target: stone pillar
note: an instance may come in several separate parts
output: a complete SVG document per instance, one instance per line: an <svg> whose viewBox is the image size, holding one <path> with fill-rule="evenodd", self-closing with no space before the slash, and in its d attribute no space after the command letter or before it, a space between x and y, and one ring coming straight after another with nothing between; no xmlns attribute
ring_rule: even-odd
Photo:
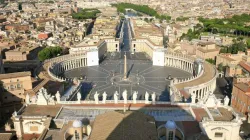
<svg viewBox="0 0 250 140"><path fill-rule="evenodd" d="M127 64L126 53L124 56L124 78L126 81L127 77Z"/></svg>

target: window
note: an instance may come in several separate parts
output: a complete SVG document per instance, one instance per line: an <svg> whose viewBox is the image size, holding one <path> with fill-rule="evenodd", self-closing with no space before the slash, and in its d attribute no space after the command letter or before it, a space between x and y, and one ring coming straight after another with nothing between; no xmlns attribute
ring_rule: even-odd
<svg viewBox="0 0 250 140"><path fill-rule="evenodd" d="M250 106L248 106L248 110L250 110Z"/></svg>
<svg viewBox="0 0 250 140"><path fill-rule="evenodd" d="M217 138L219 137L223 137L223 133L217 132L216 132L214 137L218 137Z"/></svg>
<svg viewBox="0 0 250 140"><path fill-rule="evenodd" d="M17 83L19 80L20 79L17 79Z"/></svg>
<svg viewBox="0 0 250 140"><path fill-rule="evenodd" d="M168 140L174 140L173 131L169 131Z"/></svg>
<svg viewBox="0 0 250 140"><path fill-rule="evenodd" d="M10 85L10 89L13 90L14 90L14 86L12 85Z"/></svg>
<svg viewBox="0 0 250 140"><path fill-rule="evenodd" d="M17 88L21 88L21 86L18 82L17 87Z"/></svg>
<svg viewBox="0 0 250 140"><path fill-rule="evenodd" d="M79 135L75 129L75 140L79 140Z"/></svg>

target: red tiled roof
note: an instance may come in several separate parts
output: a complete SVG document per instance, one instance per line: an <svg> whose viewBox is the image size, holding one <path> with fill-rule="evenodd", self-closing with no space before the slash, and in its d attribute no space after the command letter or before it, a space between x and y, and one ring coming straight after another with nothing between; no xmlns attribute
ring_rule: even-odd
<svg viewBox="0 0 250 140"><path fill-rule="evenodd" d="M242 60L239 64L240 66L249 72L250 72L250 66L244 62Z"/></svg>
<svg viewBox="0 0 250 140"><path fill-rule="evenodd" d="M205 117L209 117L206 111L202 108L193 108L193 111L196 117L196 120L199 122L201 122L204 116Z"/></svg>
<svg viewBox="0 0 250 140"><path fill-rule="evenodd" d="M200 127L199 126L199 122L195 121L183 121L182 123L185 135L186 136L193 135L194 134L201 133Z"/></svg>
<svg viewBox="0 0 250 140"><path fill-rule="evenodd" d="M22 140L31 140L35 138L37 138L41 135L39 134L24 134L22 138L24 139Z"/></svg>

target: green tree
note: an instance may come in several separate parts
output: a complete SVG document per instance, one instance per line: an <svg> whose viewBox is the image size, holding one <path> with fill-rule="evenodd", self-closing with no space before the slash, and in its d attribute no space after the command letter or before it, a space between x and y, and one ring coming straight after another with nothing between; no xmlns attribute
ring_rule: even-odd
<svg viewBox="0 0 250 140"><path fill-rule="evenodd" d="M21 12L22 8L22 3L18 3L18 8Z"/></svg>
<svg viewBox="0 0 250 140"><path fill-rule="evenodd" d="M138 12L151 16L155 16L156 18L162 20L160 21L165 20L169 20L172 18L169 16L165 15L161 15L157 13L157 11L151 8L146 5L138 5L130 3L120 3L116 4L112 4L112 6L116 7L118 12L121 13L126 14L126 10L124 9L132 9Z"/></svg>
<svg viewBox="0 0 250 140"><path fill-rule="evenodd" d="M250 49L250 39L249 37L246 41L247 48Z"/></svg>
<svg viewBox="0 0 250 140"><path fill-rule="evenodd" d="M57 56L62 54L62 50L63 51L61 47L57 46L58 47L51 47L45 48L38 53L38 57L40 61L43 61L47 59L54 58L52 57L57 57Z"/></svg>
<svg viewBox="0 0 250 140"><path fill-rule="evenodd" d="M98 13L102 13L97 9L90 8L92 9L88 8L90 9L85 8L87 9L83 9L77 13L73 13L72 16L73 19L80 19L78 20L83 19L92 19L96 18Z"/></svg>
<svg viewBox="0 0 250 140"><path fill-rule="evenodd" d="M222 63L220 63L217 68L219 72L222 72L224 68Z"/></svg>
<svg viewBox="0 0 250 140"><path fill-rule="evenodd" d="M215 65L215 60L210 58L209 59L205 59L205 61L209 62L211 64Z"/></svg>

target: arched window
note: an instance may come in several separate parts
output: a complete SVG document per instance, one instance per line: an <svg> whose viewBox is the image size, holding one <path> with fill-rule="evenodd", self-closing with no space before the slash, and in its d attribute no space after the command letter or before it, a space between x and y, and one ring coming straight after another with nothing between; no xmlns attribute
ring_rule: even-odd
<svg viewBox="0 0 250 140"><path fill-rule="evenodd" d="M173 131L169 131L168 140L174 140L174 138Z"/></svg>

